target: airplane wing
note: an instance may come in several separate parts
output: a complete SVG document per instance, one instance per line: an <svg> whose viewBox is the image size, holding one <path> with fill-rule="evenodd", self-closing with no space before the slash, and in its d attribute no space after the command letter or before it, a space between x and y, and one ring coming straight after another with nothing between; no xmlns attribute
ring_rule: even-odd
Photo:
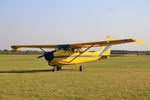
<svg viewBox="0 0 150 100"><path fill-rule="evenodd" d="M71 44L70 47L75 48L86 48L91 46L94 47L106 46L111 45L124 44L125 43L136 42L142 44L144 44L144 42L140 40L134 39L122 39L120 40L109 40L105 41L93 42L85 43Z"/></svg>
<svg viewBox="0 0 150 100"><path fill-rule="evenodd" d="M11 48L16 50L20 50L20 48L57 48L57 45L12 45Z"/></svg>
<svg viewBox="0 0 150 100"><path fill-rule="evenodd" d="M54 45L15 45L11 46L12 49L19 50L21 48L82 48L97 47L103 46L114 45L126 43L135 42L142 44L144 44L144 42L140 40L134 39L122 39L120 40L111 40L103 41L93 42L83 43L69 44Z"/></svg>

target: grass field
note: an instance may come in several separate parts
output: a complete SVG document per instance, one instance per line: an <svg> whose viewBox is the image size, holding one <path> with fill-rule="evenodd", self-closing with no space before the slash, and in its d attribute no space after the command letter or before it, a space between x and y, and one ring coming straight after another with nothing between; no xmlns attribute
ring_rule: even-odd
<svg viewBox="0 0 150 100"><path fill-rule="evenodd" d="M43 59L37 60L35 56L0 56L0 100L150 100L150 56L143 56L121 57L112 57L108 59L104 60L86 63L83 64L86 69L84 72L79 72L78 67L80 66L78 65L63 66L63 70L56 72L51 71L52 68L48 66L46 61Z"/></svg>

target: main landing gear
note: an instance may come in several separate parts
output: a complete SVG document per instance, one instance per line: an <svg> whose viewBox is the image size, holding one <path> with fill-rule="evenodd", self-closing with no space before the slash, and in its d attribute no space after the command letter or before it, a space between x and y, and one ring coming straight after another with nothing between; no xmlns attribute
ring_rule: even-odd
<svg viewBox="0 0 150 100"><path fill-rule="evenodd" d="M53 72L58 71L62 69L62 66L54 66L53 71L52 69ZM84 71L84 67L81 65L79 68L79 69L81 72Z"/></svg>
<svg viewBox="0 0 150 100"><path fill-rule="evenodd" d="M84 67L81 65L79 69L80 71L84 71Z"/></svg>
<svg viewBox="0 0 150 100"><path fill-rule="evenodd" d="M52 69L53 72L61 70L63 68L60 66L54 66L53 71Z"/></svg>
<svg viewBox="0 0 150 100"><path fill-rule="evenodd" d="M51 64L50 60L48 63L49 66L53 66L54 68L52 70L53 72L58 71L62 69L62 66L55 65Z"/></svg>
<svg viewBox="0 0 150 100"><path fill-rule="evenodd" d="M51 63L47 63L51 66L53 66L52 72L53 70L53 72L58 71L62 69L62 66L54 65L49 64ZM79 71L82 71L80 72L84 71L85 67L84 69L84 66L81 65L79 68Z"/></svg>

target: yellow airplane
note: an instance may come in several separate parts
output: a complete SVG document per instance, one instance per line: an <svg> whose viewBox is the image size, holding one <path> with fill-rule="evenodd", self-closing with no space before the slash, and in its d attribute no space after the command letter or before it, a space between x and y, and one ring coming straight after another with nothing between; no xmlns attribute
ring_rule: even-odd
<svg viewBox="0 0 150 100"><path fill-rule="evenodd" d="M20 48L39 48L45 53L41 56L40 56L36 58L46 57L44 58L48 61L48 65L53 66L53 72L60 70L61 70L62 66L64 65L77 64L85 62L93 61L108 58L110 56L111 48L112 45L127 43L132 42L136 42L142 44L144 44L145 43L141 41L136 39L130 39L112 40L112 38L107 36L106 41L91 42L85 43L70 44L52 45L15 45L11 46L11 48L16 50L20 50ZM92 52L86 51L93 47L101 47L99 51ZM48 52L44 51L43 48L55 48L55 50ZM83 69L85 68L81 65L79 69L81 71L85 70ZM81 48L86 48L85 50L81 50Z"/></svg>

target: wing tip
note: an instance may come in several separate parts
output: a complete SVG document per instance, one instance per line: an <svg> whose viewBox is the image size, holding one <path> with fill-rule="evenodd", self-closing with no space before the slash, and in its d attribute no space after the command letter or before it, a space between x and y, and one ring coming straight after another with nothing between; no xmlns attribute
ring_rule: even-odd
<svg viewBox="0 0 150 100"><path fill-rule="evenodd" d="M137 39L132 39L133 41L143 45L146 44L142 41Z"/></svg>
<svg viewBox="0 0 150 100"><path fill-rule="evenodd" d="M18 51L22 50L18 47L14 45L12 46L11 47L11 48L17 51Z"/></svg>

